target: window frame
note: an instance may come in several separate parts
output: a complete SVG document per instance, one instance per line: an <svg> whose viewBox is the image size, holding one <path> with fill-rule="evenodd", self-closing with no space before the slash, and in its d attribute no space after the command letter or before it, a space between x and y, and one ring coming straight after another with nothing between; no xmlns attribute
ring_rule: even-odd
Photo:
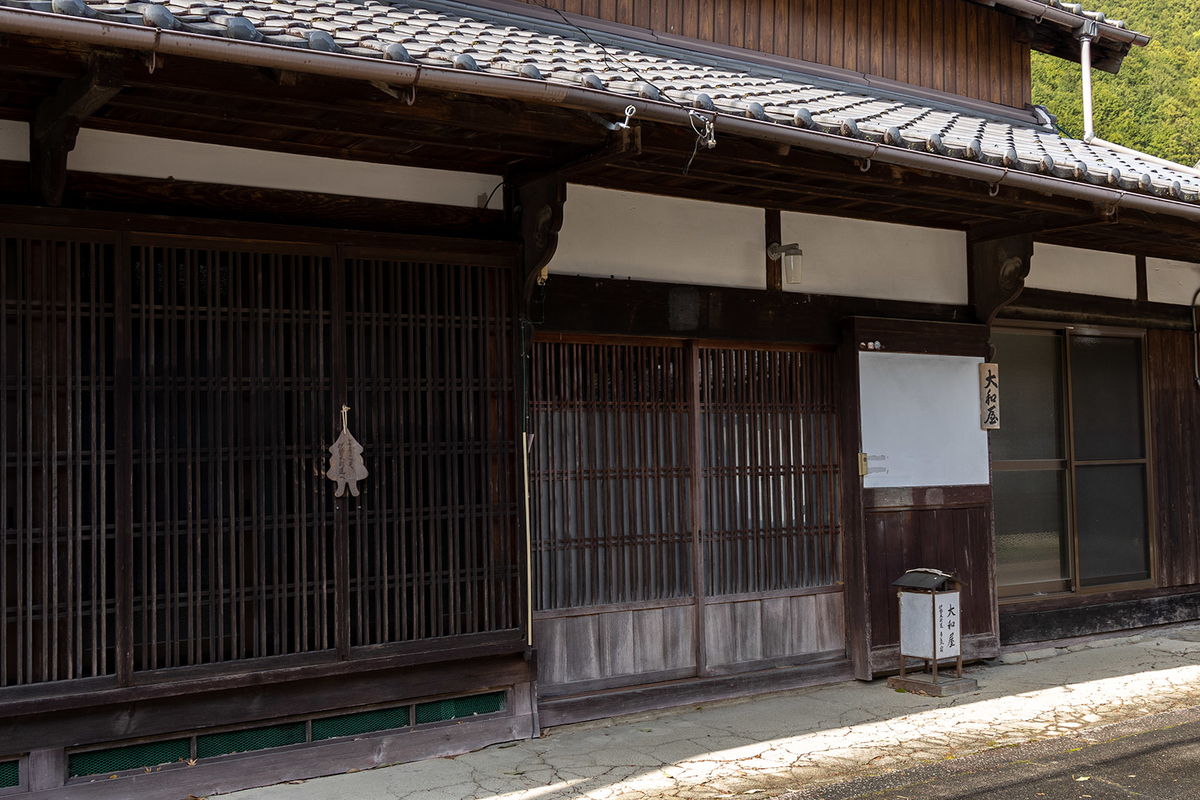
<svg viewBox="0 0 1200 800"><path fill-rule="evenodd" d="M1007 604L1048 597L1097 595L1116 591L1154 588L1158 585L1155 486L1147 337L1146 329L1098 325L1008 320L993 327L993 333L1054 336L1061 337L1063 458L1054 459L998 460L990 456L991 473L1035 471L1051 462L1057 462L1065 472L1067 497L1064 509L1064 519L1068 540L1071 576L1063 580L1002 586L997 579L997 595L1000 603ZM1081 460L1076 457L1070 343L1073 336L1086 336L1137 340L1139 344L1143 455L1139 458ZM1084 586L1080 578L1078 532L1077 470L1078 466L1143 466L1145 473L1148 578ZM993 540L995 539L994 516L995 496L993 487ZM1001 426L1004 419L1002 405Z"/></svg>

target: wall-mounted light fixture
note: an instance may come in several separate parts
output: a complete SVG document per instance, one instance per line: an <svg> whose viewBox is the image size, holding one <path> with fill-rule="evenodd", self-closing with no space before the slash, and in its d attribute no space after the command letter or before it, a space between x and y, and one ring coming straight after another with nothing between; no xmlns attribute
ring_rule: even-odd
<svg viewBox="0 0 1200 800"><path fill-rule="evenodd" d="M768 257L773 260L783 259L783 271L784 281L788 284L800 284L802 276L801 271L803 250L795 243L783 245L777 242L769 245L767 251Z"/></svg>

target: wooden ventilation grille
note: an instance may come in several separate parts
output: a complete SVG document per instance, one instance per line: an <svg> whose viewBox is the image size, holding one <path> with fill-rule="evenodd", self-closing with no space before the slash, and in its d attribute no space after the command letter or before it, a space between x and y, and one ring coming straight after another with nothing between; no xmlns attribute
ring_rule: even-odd
<svg viewBox="0 0 1200 800"><path fill-rule="evenodd" d="M692 534L689 526L691 459L688 432L689 387L688 352L683 347L539 342L534 349L531 400L535 434L531 462L531 503L535 535L535 603L539 610L678 597L692 594Z"/></svg>
<svg viewBox="0 0 1200 800"><path fill-rule="evenodd" d="M113 399L114 247L107 243L3 236L0 230L0 452L5 467L0 489L3 536L0 552L0 617L3 621L3 645L0 649L0 686L109 675L115 671L115 557Z"/></svg>
<svg viewBox="0 0 1200 800"><path fill-rule="evenodd" d="M840 579L838 474L833 357L828 353L700 348L700 408L703 516L701 525L710 595L738 594L832 585Z"/></svg>
<svg viewBox="0 0 1200 800"><path fill-rule="evenodd" d="M131 234L127 249L106 233L95 242L39 239L23 229L0 241L0 445L5 470L0 492L4 538L0 556L0 687L105 675L128 682L132 673L321 652L370 657L352 648L520 628L516 490L511 276L507 268L362 259L335 248L283 243L204 243L148 234ZM326 470L343 403L371 471L361 496L335 503Z"/></svg>
<svg viewBox="0 0 1200 800"><path fill-rule="evenodd" d="M706 594L713 596L757 593L834 585L841 579L834 359L830 353L633 343L556 341L535 343L531 383L531 413L535 436L531 457L531 509L534 550L536 608L545 610L691 596L699 567ZM702 556L696 564L691 554L698 539Z"/></svg>

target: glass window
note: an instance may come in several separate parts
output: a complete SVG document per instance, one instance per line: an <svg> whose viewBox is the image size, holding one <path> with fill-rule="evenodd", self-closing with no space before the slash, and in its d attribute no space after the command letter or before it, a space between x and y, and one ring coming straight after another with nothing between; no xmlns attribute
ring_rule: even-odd
<svg viewBox="0 0 1200 800"><path fill-rule="evenodd" d="M1143 346L1141 337L1030 330L996 332L993 338L1003 386L1001 429L991 432L998 585L1002 596L1019 596L1140 582L1151 578L1143 374Z"/></svg>

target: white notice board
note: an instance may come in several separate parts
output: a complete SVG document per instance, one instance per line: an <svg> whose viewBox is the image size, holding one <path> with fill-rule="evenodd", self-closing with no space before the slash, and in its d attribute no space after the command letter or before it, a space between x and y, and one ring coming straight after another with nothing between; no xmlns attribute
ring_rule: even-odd
<svg viewBox="0 0 1200 800"><path fill-rule="evenodd" d="M863 451L867 454L868 473L863 480L866 488L988 484L989 472L987 432L980 428L978 367L983 358L860 351L860 401Z"/></svg>

